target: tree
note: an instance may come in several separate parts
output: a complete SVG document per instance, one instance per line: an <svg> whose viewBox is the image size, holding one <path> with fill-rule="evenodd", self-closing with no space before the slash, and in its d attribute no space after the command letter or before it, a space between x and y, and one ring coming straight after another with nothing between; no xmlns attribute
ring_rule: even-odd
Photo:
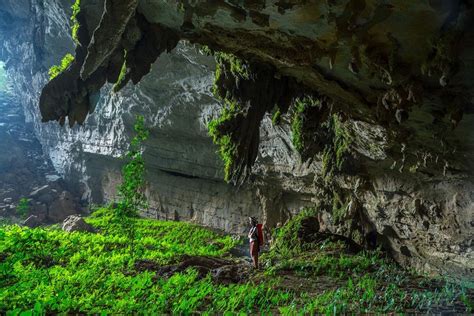
<svg viewBox="0 0 474 316"><path fill-rule="evenodd" d="M132 252L135 238L135 219L139 214L139 210L147 208L148 204L145 194L145 188L146 184L145 177L145 166L143 156L143 142L148 138L149 133L144 124L144 116L137 116L134 127L135 135L132 139L127 153L125 157L128 161L122 169L122 182L118 188L118 192L119 200L114 208L113 217L115 223L121 231L130 240Z"/></svg>

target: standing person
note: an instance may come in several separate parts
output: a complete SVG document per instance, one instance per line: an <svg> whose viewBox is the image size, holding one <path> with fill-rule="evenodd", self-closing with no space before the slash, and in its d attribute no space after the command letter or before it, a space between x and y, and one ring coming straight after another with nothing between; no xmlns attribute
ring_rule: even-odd
<svg viewBox="0 0 474 316"><path fill-rule="evenodd" d="M249 217L249 222L251 227L248 236L250 243L250 254L252 258L255 270L256 269L258 269L258 256L260 248L259 238L258 234L257 223L257 219L254 217Z"/></svg>

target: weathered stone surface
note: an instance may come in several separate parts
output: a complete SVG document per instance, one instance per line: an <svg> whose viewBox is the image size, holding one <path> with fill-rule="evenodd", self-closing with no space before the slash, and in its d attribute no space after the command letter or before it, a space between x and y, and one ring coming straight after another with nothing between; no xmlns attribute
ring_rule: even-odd
<svg viewBox="0 0 474 316"><path fill-rule="evenodd" d="M77 213L76 204L73 197L70 192L63 191L56 200L52 202L48 209L48 217L51 221L56 222L60 222L69 216Z"/></svg>
<svg viewBox="0 0 474 316"><path fill-rule="evenodd" d="M112 199L120 179L120 156L126 148L135 114L144 114L152 131L145 155L148 166L150 209L145 215L156 218L188 220L242 234L249 214L261 218L271 227L297 213L304 207L318 206L322 212L320 225L331 232L343 235L359 242L368 234L385 237L392 255L400 262L421 269L473 277L474 259L472 244L474 227L473 166L472 154L474 150L472 97L474 84L472 73L474 45L471 8L462 0L443 5L435 1L385 4L380 1L301 2L289 4L270 3L184 2L182 8L174 2L139 1L138 11L152 38L154 33L171 35L170 48L177 36L233 53L255 65L269 65L274 68L275 77L293 78L306 89L314 90L330 99L329 110L344 113L342 123L352 136L349 152L352 164L332 177L330 189L322 180L322 154L316 150L304 160L293 146L291 125L294 109L290 107L277 126L271 123L271 113L264 114L252 126L252 150L256 133L259 137L257 150L247 154L253 164L248 183L237 189L222 183L222 169L206 131L206 123L216 115L221 106L211 95L213 63L211 59L200 55L189 45L180 43L172 54L163 53L146 77L142 77L150 62L130 64L130 75L135 67L139 81L135 87L127 85L117 94L110 94L110 86L103 87L94 114L86 117L85 126L62 130L55 125L35 123L37 132L58 171L66 175L71 182L80 182L86 197L96 202ZM67 5L53 0L46 10L33 5L35 18L15 23L27 30L16 38L4 40L2 54L12 57L10 72L16 79L16 88L32 121L39 122L40 116L36 107L37 96L45 81L45 69L32 71L41 64L48 67L65 55L68 37L60 21L67 21ZM112 58L104 67L113 79L121 63ZM132 25L124 43L132 47L140 37ZM86 18L95 27L101 21L95 10L85 10ZM43 37L33 42L32 29L44 30ZM61 111L50 116L54 119L69 112ZM88 27L89 38L95 28ZM340 201L333 202L335 191ZM54 110L55 99L49 105ZM99 96L88 94L94 100Z"/></svg>
<svg viewBox="0 0 474 316"><path fill-rule="evenodd" d="M85 222L83 218L77 215L69 215L63 222L62 226L62 230L69 232L77 231L82 232L94 232L94 228L89 224Z"/></svg>
<svg viewBox="0 0 474 316"><path fill-rule="evenodd" d="M34 215L30 215L23 223L23 225L28 227L31 228L35 228L41 226L42 223L38 216Z"/></svg>

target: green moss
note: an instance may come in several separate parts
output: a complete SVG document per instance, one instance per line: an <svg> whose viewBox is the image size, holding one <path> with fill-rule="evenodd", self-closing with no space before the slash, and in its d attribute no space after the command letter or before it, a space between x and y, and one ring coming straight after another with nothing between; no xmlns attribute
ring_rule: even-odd
<svg viewBox="0 0 474 316"><path fill-rule="evenodd" d="M122 65L120 73L116 83L114 85L113 90L114 92L118 92L124 86L126 82L125 82L127 75L127 66L126 62L127 56L127 52L128 51L124 50L124 61Z"/></svg>
<svg viewBox="0 0 474 316"><path fill-rule="evenodd" d="M274 113L272 117L272 124L275 125L279 125L281 121L281 113L280 109L277 109Z"/></svg>
<svg viewBox="0 0 474 316"><path fill-rule="evenodd" d="M72 37L74 41L77 45L81 45L78 39L78 33L80 26L80 25L77 19L77 15L80 13L81 7L80 9L81 1L82 0L75 0L75 1L71 8L72 9L72 13L71 20L72 24L71 28L72 32Z"/></svg>
<svg viewBox="0 0 474 316"><path fill-rule="evenodd" d="M48 72L50 79L51 80L58 76L58 75L69 67L74 60L75 59L74 56L68 53L64 56L59 65L55 65L50 68Z"/></svg>
<svg viewBox="0 0 474 316"><path fill-rule="evenodd" d="M331 179L335 172L341 171L347 154L349 150L349 146L352 141L349 133L342 123L338 114L333 114L333 115L326 124L328 131L331 136L332 140L324 149L322 157L322 172L325 182L329 182Z"/></svg>
<svg viewBox="0 0 474 316"><path fill-rule="evenodd" d="M199 47L199 52L204 55L209 56L215 55L214 54L214 53L207 45L203 45Z"/></svg>
<svg viewBox="0 0 474 316"><path fill-rule="evenodd" d="M249 66L241 59L232 54L220 52L215 53L215 58L218 65L226 64L230 66L230 70L234 77L243 79L248 80L250 79L250 75Z"/></svg>
<svg viewBox="0 0 474 316"><path fill-rule="evenodd" d="M316 216L317 212L314 208L306 208L299 213L287 222L285 225L274 232L275 236L274 241L272 245L272 252L270 256L280 255L289 256L300 253L305 250L312 245L306 245L302 244L298 234L302 226L302 221L309 217Z"/></svg>
<svg viewBox="0 0 474 316"><path fill-rule="evenodd" d="M234 164L236 153L236 146L230 134L223 133L221 129L227 123L235 117L239 111L238 107L236 102L227 101L226 104L219 117L213 120L208 123L208 133L212 138L214 143L219 146L219 155L224 164L224 178L226 182L230 181L232 177L232 171Z"/></svg>
<svg viewBox="0 0 474 316"><path fill-rule="evenodd" d="M336 223L340 222L344 217L346 215L349 202L350 201L343 201L340 196L337 192L333 192L333 197L332 212L333 218Z"/></svg>
<svg viewBox="0 0 474 316"><path fill-rule="evenodd" d="M303 98L299 98L295 100L295 110L293 116L291 125L292 135L292 141L294 146L297 151L301 153L304 149L306 144L304 138L304 124L307 119L306 112L309 107L320 107L321 105L320 100L310 97L306 96Z"/></svg>

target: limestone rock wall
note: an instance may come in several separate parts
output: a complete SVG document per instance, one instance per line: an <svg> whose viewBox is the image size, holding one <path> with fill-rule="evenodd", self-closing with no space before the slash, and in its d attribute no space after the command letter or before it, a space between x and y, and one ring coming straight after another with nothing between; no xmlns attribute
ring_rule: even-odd
<svg viewBox="0 0 474 316"><path fill-rule="evenodd" d="M286 220L304 207L317 207L320 211L321 226L363 243L367 235L376 234L378 242L391 252L400 263L413 266L421 270L462 275L472 278L474 273L473 233L474 229L474 205L472 168L474 148L472 99L472 36L464 36L464 47L458 55L464 67L435 69L428 79L421 74L418 61L433 49L422 37L442 27L444 20L457 9L432 1L408 5L398 2L391 6L379 6L377 1L328 1L329 9L307 2L247 4L241 6L218 1L206 7L185 0L181 7L173 1L138 1L137 12L162 33L164 27L179 33L181 37L232 52L257 64L271 65L276 78L291 78L334 99L334 107L348 115L342 124L351 133L350 164L332 179L331 196L322 178L323 158L319 152L304 160L292 144L292 108L282 115L281 124L273 124L270 113L266 113L258 124L259 144L252 170L244 184L237 187L224 183L222 165L206 129L207 122L218 114L222 106L212 95L214 63L212 58L199 54L191 44L181 41L173 51L161 54L144 77L114 94L109 83L102 87L92 115L88 115L83 126L61 127L55 123L42 123L37 100L47 80L46 69L74 48L68 32L69 2L56 0L43 7L39 1L25 2L20 11L13 1L2 0L1 13L11 19L18 28L6 35L5 26L0 27L3 43L0 57L7 61L10 77L14 79L17 91L43 145L56 167L84 198L98 204L114 198L116 184L120 181L121 156L126 148L131 132L135 114L144 114L151 133L145 154L148 168L150 210L146 215L150 217L193 221L235 233L243 233L248 215L261 217L269 228ZM418 82L425 86L423 101L417 104L397 103L407 87ZM102 1L86 1L90 36L101 18L95 13L102 5ZM385 55L399 43L398 58L405 67L390 65ZM351 48L363 42L367 56L358 56ZM394 31L391 36L380 33L378 24ZM407 70L418 75L405 82L403 75ZM315 17L304 12L321 12L321 21L316 24ZM420 34L416 33L422 20L430 21ZM403 20L405 9L414 15L409 21ZM58 107L57 118L65 116L63 104ZM420 46L408 51L409 43L424 43ZM362 14L350 13L364 3ZM413 97L420 97L413 88L407 88ZM443 90L448 76L450 80L447 90ZM98 65L98 58L87 67ZM347 37L351 30L355 32L355 37ZM445 67L454 67L449 60ZM463 111L460 120L460 103Z"/></svg>

